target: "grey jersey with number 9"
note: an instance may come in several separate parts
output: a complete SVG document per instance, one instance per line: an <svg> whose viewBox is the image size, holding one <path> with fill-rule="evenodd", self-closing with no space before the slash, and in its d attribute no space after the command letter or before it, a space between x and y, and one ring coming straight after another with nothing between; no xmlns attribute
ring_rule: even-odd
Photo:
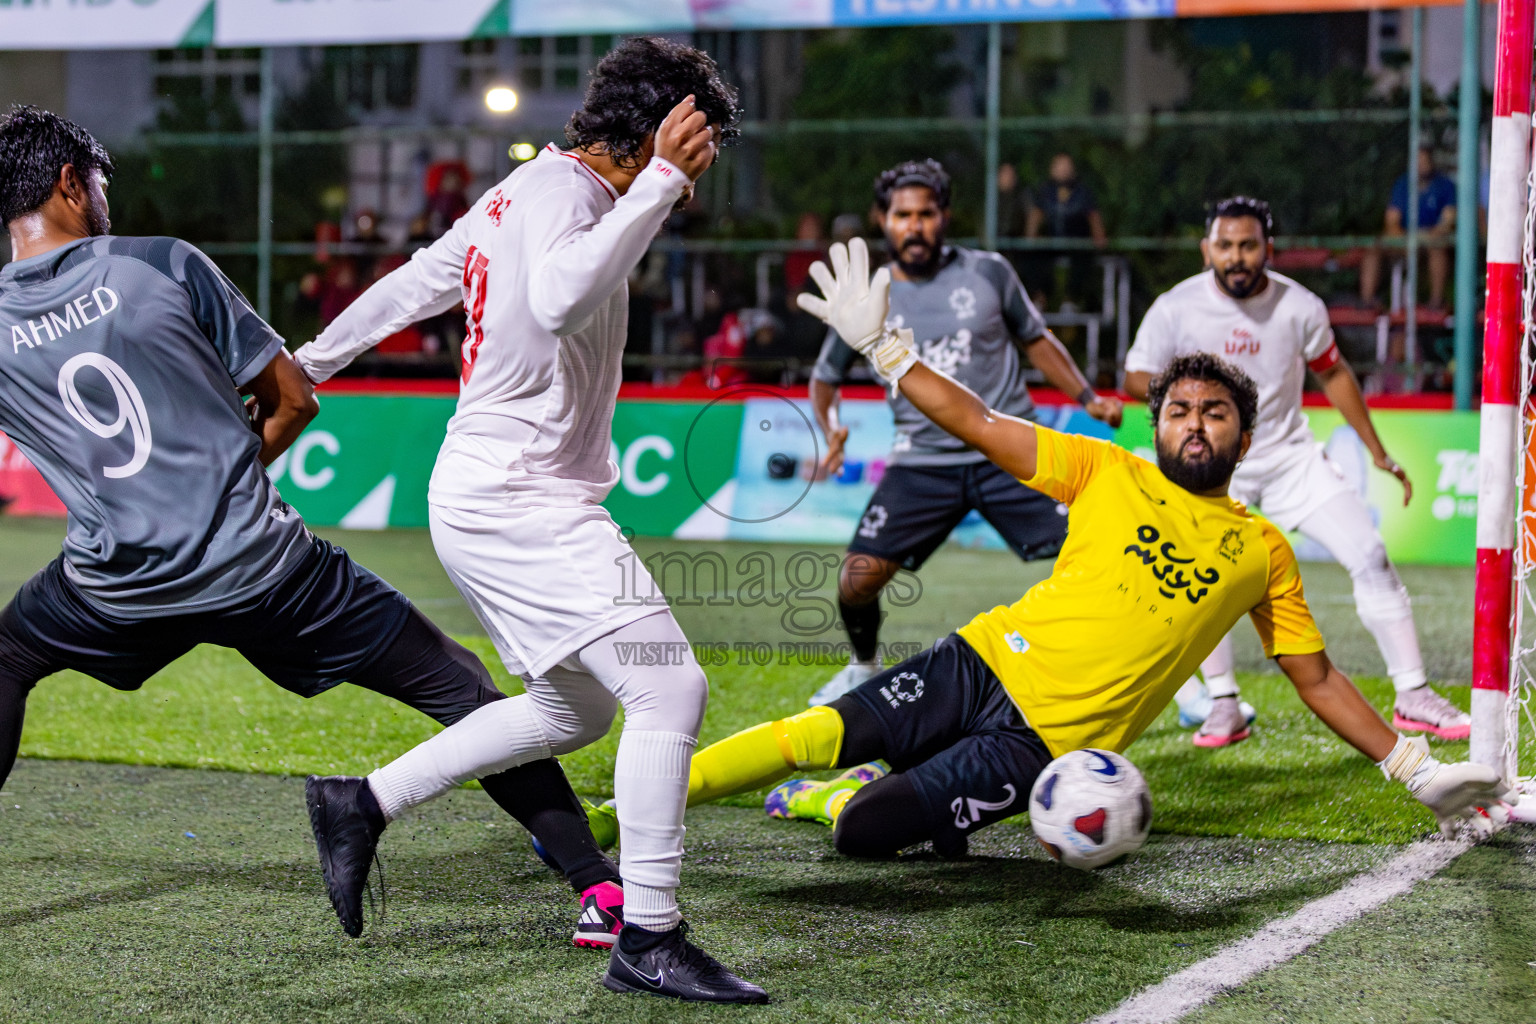
<svg viewBox="0 0 1536 1024"><path fill-rule="evenodd" d="M226 608L252 599L293 566L309 543L303 521L281 499L256 458L260 446L236 390L258 374L282 348L282 341L202 252L176 238L88 238L0 268L0 427L33 463L69 510L64 570L88 600L105 612L144 617Z"/></svg>

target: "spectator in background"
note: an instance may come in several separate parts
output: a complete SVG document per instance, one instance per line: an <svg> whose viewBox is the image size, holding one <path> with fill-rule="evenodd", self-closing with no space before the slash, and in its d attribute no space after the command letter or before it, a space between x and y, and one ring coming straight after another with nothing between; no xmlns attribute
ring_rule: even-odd
<svg viewBox="0 0 1536 1024"><path fill-rule="evenodd" d="M776 333L784 354L800 356L812 362L826 331L821 321L800 309L796 301L796 295L809 289L814 290L809 274L810 264L827 258L827 240L821 215L808 211L799 216L795 237L800 247L785 254L783 270L785 284L782 306L776 296L772 304L773 311L785 317L783 327ZM847 219L851 216L853 233L858 233L861 224L859 216L844 214L837 219L848 230Z"/></svg>
<svg viewBox="0 0 1536 1024"><path fill-rule="evenodd" d="M725 315L721 319L719 330L703 342L705 382L709 387L717 389L754 381L777 382L782 374L784 356L777 345L780 323L767 309L745 308ZM747 360L762 359L762 365L752 365Z"/></svg>
<svg viewBox="0 0 1536 1024"><path fill-rule="evenodd" d="M833 220L831 232L833 242L846 244L854 238L860 236L863 220L858 214L845 213L839 215Z"/></svg>
<svg viewBox="0 0 1536 1024"><path fill-rule="evenodd" d="M1443 309L1446 284L1449 276L1456 215L1456 188L1454 180L1436 170L1432 146L1420 148L1417 156L1419 184L1418 209L1418 231L1425 250L1430 292L1428 306L1432 309ZM1384 217L1383 234L1389 238L1402 238L1406 231L1408 200L1408 181L1405 173L1394 182L1389 204ZM1374 306L1381 276L1382 250L1374 247L1366 253L1361 264L1360 293L1363 303Z"/></svg>
<svg viewBox="0 0 1536 1024"><path fill-rule="evenodd" d="M807 211L799 216L794 240L800 245L785 256L784 271L785 287L789 297L789 303L793 308L793 296L808 288L809 268L815 261L826 259L827 243L823 219L818 213Z"/></svg>
<svg viewBox="0 0 1536 1024"><path fill-rule="evenodd" d="M1062 151L1051 158L1048 179L1035 189L1025 225L1025 235L1030 238L1071 239L1091 239L1095 248L1102 249L1107 245L1107 232L1093 192L1079 180L1072 156ZM1092 253L1076 248L1055 253L1050 260L1046 280L1038 283L1047 296L1060 298L1063 312L1073 312L1086 299L1091 289L1093 262Z"/></svg>
<svg viewBox="0 0 1536 1024"><path fill-rule="evenodd" d="M428 230L433 239L440 237L462 216L469 210L470 204L466 191L471 179L467 166L459 161L441 161L428 168L426 179Z"/></svg>
<svg viewBox="0 0 1536 1024"><path fill-rule="evenodd" d="M1012 163L1003 163L997 169L997 216L996 233L999 238L1016 238L1024 235L1032 205L1027 190L1021 188L1017 168Z"/></svg>

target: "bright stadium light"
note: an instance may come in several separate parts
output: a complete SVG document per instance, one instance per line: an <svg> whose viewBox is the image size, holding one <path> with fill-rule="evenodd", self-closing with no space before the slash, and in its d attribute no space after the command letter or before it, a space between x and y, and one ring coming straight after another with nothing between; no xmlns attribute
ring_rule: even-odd
<svg viewBox="0 0 1536 1024"><path fill-rule="evenodd" d="M509 113L517 107L518 97L515 91L505 86L493 86L486 91L484 98L485 106L494 113Z"/></svg>
<svg viewBox="0 0 1536 1024"><path fill-rule="evenodd" d="M538 150L534 144L526 142L519 142L511 145L509 149L509 155L519 161L526 161L534 158L537 154Z"/></svg>

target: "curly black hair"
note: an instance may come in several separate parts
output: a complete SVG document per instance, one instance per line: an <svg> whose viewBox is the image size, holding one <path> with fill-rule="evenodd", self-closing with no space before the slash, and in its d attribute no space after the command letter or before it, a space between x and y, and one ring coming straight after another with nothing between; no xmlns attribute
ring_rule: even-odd
<svg viewBox="0 0 1536 1024"><path fill-rule="evenodd" d="M881 173L874 183L876 207L883 213L889 211L892 195L897 189L905 187L925 187L931 190L940 209L949 210L951 200L951 179L944 167L936 160L930 158L919 161L906 161Z"/></svg>
<svg viewBox="0 0 1536 1024"><path fill-rule="evenodd" d="M1151 380L1147 392L1147 403L1153 423L1157 423L1167 392L1175 382L1187 379L1214 382L1226 387L1238 409L1240 431L1247 433L1254 429L1258 406L1258 392L1254 381L1237 367L1210 353L1198 352L1176 357L1161 374Z"/></svg>
<svg viewBox="0 0 1536 1024"><path fill-rule="evenodd" d="M0 117L0 226L7 225L16 218L39 209L49 200L64 165L72 165L82 177L97 169L110 176L114 166L108 152L85 129L64 118L32 105L13 105L8 113Z"/></svg>
<svg viewBox="0 0 1536 1024"><path fill-rule="evenodd" d="M1274 228L1270 205L1267 201L1249 196L1237 195L1210 203L1205 223L1207 233L1217 218L1232 218L1251 217L1258 221L1266 240L1273 238Z"/></svg>
<svg viewBox="0 0 1536 1024"><path fill-rule="evenodd" d="M629 37L595 65L581 108L572 115L565 129L566 142L573 148L599 146L621 168L640 167L642 149L672 109L691 94L695 97L696 108L706 114L709 123L720 126L719 144L726 145L740 137L737 91L720 79L719 70L711 56L698 49L657 37Z"/></svg>

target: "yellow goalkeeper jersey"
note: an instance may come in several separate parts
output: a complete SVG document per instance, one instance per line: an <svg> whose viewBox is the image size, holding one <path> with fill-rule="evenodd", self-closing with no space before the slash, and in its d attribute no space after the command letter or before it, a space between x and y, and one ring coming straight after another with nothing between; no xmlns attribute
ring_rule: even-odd
<svg viewBox="0 0 1536 1024"><path fill-rule="evenodd" d="M1068 535L1051 576L1030 589L1018 602L980 614L958 632L982 656L1055 756L1090 745L1121 752L1142 733L1243 613L1251 617L1268 656L1317 652L1325 647L1307 606L1293 553L1280 531L1232 499L1199 497L1170 482L1154 464L1100 440L1037 428L1037 474L1023 483L1070 505Z"/></svg>

